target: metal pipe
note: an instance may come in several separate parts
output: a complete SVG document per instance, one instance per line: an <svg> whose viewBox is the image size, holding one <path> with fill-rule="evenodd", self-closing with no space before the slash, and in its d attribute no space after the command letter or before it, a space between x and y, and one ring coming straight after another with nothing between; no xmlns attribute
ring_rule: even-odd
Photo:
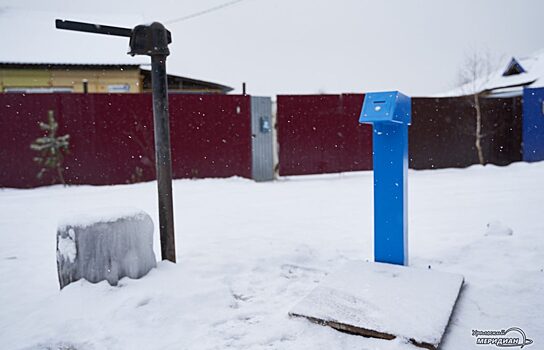
<svg viewBox="0 0 544 350"><path fill-rule="evenodd" d="M166 55L151 55L152 65L151 75L152 81L155 149L156 157L156 167L158 187L159 220L160 228L161 251L162 259L176 263L173 209L172 180L172 174L169 121L166 64Z"/></svg>

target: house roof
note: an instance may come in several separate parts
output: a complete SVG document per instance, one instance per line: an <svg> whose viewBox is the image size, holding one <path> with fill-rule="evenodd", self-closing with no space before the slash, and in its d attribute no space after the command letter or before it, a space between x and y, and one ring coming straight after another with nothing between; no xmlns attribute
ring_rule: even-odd
<svg viewBox="0 0 544 350"><path fill-rule="evenodd" d="M170 86L174 86L176 85L182 87L187 90L204 91L202 90L214 91L218 90L225 94L233 90L233 88L225 85L190 78L171 74L167 74L168 84ZM146 88L149 83L150 85L151 77L151 72L149 68L141 65L141 71L144 77L144 88Z"/></svg>
<svg viewBox="0 0 544 350"><path fill-rule="evenodd" d="M544 48L529 56L520 58L512 57L496 71L485 77L480 78L473 82L467 83L445 93L435 95L435 97L446 97L468 95L483 92L496 97L503 97L521 95L523 87L540 87L544 86Z"/></svg>
<svg viewBox="0 0 544 350"><path fill-rule="evenodd" d="M110 64L102 63L98 64L78 63L75 64L71 63L58 63L38 62L34 63L24 62L0 62L0 67L5 68L10 68L19 69L23 68L48 69L80 69L84 70L89 69L95 69L99 68L108 69L128 69L130 68L135 69L135 68L139 69L144 67L147 65L137 64Z"/></svg>
<svg viewBox="0 0 544 350"><path fill-rule="evenodd" d="M111 69L118 70L139 69L144 78L144 88L151 88L151 72L148 64L86 64L48 63L0 62L0 68L31 69L61 69L65 70L72 69L86 70L95 69ZM172 74L167 74L168 86L178 86L188 91L192 90L195 92L211 91L215 92L219 91L226 94L234 89L231 87L216 83L181 76Z"/></svg>

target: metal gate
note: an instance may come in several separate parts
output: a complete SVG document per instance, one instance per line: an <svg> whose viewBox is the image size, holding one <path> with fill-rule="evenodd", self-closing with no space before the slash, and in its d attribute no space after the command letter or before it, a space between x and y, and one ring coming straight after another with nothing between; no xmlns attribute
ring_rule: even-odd
<svg viewBox="0 0 544 350"><path fill-rule="evenodd" d="M270 181L274 179L273 135L274 131L272 117L272 105L270 97L255 97L251 96L251 118L252 140L252 178L256 181Z"/></svg>
<svg viewBox="0 0 544 350"><path fill-rule="evenodd" d="M544 88L535 88L531 89L525 88L523 95L523 129L522 133L523 147L523 160L527 162L544 161Z"/></svg>

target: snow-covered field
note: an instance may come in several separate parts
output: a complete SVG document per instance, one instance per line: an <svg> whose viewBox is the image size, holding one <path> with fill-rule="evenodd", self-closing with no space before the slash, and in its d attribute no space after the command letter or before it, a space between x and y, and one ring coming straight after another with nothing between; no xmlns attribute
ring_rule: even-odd
<svg viewBox="0 0 544 350"><path fill-rule="evenodd" d="M329 349L411 349L415 347L401 340L387 341L348 335L298 319L290 319L286 313L316 286L327 274L348 260L372 260L372 172L288 178L271 183L257 183L242 179L178 180L174 186L178 264L162 263L141 280L123 279L118 287L79 281L59 291L56 272L55 239L57 220L69 211L116 205L138 207L149 212L157 223L155 183L106 187L53 187L30 190L0 190L0 348L5 349ZM477 166L462 170L413 171L409 173L409 200L410 264L415 266L463 274L467 280L441 348L451 350L487 347L476 345L471 329L488 330L521 327L534 342L528 349L544 347L544 163L520 164L505 167ZM156 231L155 252L160 257L159 239Z"/></svg>

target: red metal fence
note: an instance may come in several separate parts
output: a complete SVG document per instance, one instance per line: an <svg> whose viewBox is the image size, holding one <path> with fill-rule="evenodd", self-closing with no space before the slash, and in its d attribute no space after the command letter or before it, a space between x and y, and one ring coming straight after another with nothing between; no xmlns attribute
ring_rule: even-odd
<svg viewBox="0 0 544 350"><path fill-rule="evenodd" d="M372 169L372 133L370 125L359 125L358 120L365 95L351 94L349 95L298 95L278 96L277 105L277 123L279 150L279 167L280 175L292 175L313 174ZM410 167L416 169L427 169L453 167L465 167L479 162L475 146L476 128L475 107L473 97L467 96L451 98L412 98L412 125L409 129L409 153ZM511 98L482 98L480 103L482 112L482 147L485 163L504 165L521 160L521 102L519 97Z"/></svg>
<svg viewBox="0 0 544 350"><path fill-rule="evenodd" d="M475 144L476 138L476 112L473 96L445 98L412 98L412 125L409 129L409 143L410 167L416 169L426 169L456 167L464 167L479 163L478 154ZM481 118L481 142L484 164L506 165L516 161L521 161L522 145L521 130L522 120L521 97L512 97L508 98L480 98Z"/></svg>
<svg viewBox="0 0 544 350"><path fill-rule="evenodd" d="M51 183L51 176L39 180L36 176L40 168L32 159L38 154L30 148L30 144L43 134L38 125L39 121L47 121L47 110L53 110L59 125L59 135L70 134L70 147L64 163L66 183L101 185L151 180L155 178L151 94L52 94L34 95L14 94L0 94L0 187L30 188ZM170 110L173 174L174 178L241 176L251 178L251 152L250 97L235 95L169 95Z"/></svg>
<svg viewBox="0 0 544 350"><path fill-rule="evenodd" d="M368 125L362 125L358 123L358 119L364 98L363 94L345 94L343 95L300 95L278 96L277 101L277 124L279 155L279 169L280 175L290 175L313 174L372 169L372 128Z"/></svg>
<svg viewBox="0 0 544 350"><path fill-rule="evenodd" d="M14 187L25 188L51 184L52 178L36 179L40 168L33 160L37 153L30 149L30 144L44 133L38 127L39 121L47 121L47 110L53 110L60 125L59 134L70 134L70 151L65 160L65 175L68 183L101 185L153 180L155 176L151 98L150 94L0 94L0 187ZM364 97L361 93L338 95L299 95L277 96L277 127L280 175L294 175L366 170L372 169L372 132L370 126L358 124L358 118ZM230 95L169 95L170 104L173 175L177 178L227 177L236 175L250 178L252 163L251 100L250 96ZM409 130L410 167L424 169L467 166L479 162L475 146L475 110L472 99L465 97L452 98L412 98L412 125ZM521 99L517 97L501 99L482 99L482 147L486 163L502 165L521 160Z"/></svg>

